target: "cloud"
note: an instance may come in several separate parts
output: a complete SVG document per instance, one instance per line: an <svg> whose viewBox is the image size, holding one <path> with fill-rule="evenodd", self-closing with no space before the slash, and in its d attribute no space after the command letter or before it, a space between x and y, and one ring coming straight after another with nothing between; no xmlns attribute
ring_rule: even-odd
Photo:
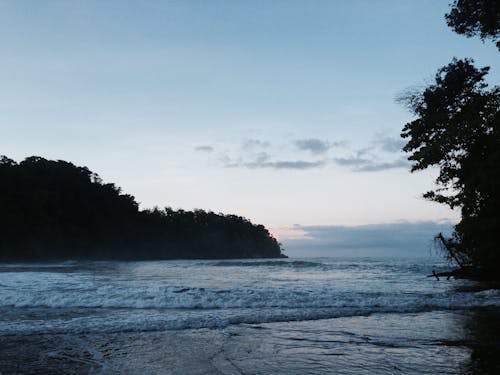
<svg viewBox="0 0 500 375"><path fill-rule="evenodd" d="M403 147L406 142L402 139L378 133L369 146L357 149L352 151L352 156L344 157L338 157L333 159L334 163L340 166L349 167L354 172L376 172L399 168L408 169L412 166L405 156L398 159L390 161L384 160L380 160L384 153L401 153Z"/></svg>
<svg viewBox="0 0 500 375"><path fill-rule="evenodd" d="M381 150L391 153L395 153L403 151L402 150L402 149L406 143L403 139L398 137L384 136L379 135L377 140L376 141Z"/></svg>
<svg viewBox="0 0 500 375"><path fill-rule="evenodd" d="M293 161L279 161L263 163L257 167L263 168L267 167L277 169L296 169L303 170L316 168L324 166L326 162L322 160L318 161L310 161L297 160Z"/></svg>
<svg viewBox="0 0 500 375"><path fill-rule="evenodd" d="M389 162L371 162L364 165L358 167L355 171L360 172L373 172L382 171L401 168L405 169L409 169L411 165L409 161L404 158L395 161Z"/></svg>
<svg viewBox="0 0 500 375"><path fill-rule="evenodd" d="M282 160L272 161L271 157L268 153L262 152L255 155L252 160L246 161L240 158L236 160L232 160L224 156L223 161L226 167L242 167L250 169L276 169L281 170L285 169L302 170L312 169L324 166L327 162L324 160L313 161L297 160Z"/></svg>
<svg viewBox="0 0 500 375"><path fill-rule="evenodd" d="M257 148L264 149L269 147L270 146L270 142L257 139L245 139L242 144L242 148L245 150L252 150Z"/></svg>
<svg viewBox="0 0 500 375"><path fill-rule="evenodd" d="M294 141L293 143L296 148L300 150L312 152L310 153L314 154L324 154L333 147L337 147L344 146L345 142L341 141L335 142L329 142L316 138L307 138L303 139L299 139Z"/></svg>
<svg viewBox="0 0 500 375"><path fill-rule="evenodd" d="M387 170L400 168L409 169L411 163L405 158L401 158L397 160L389 162L380 162L373 159L362 158L358 156L352 156L354 157L342 158L335 158L334 161L337 165L348 167L350 167L352 171L357 172L374 172L383 171Z"/></svg>
<svg viewBox="0 0 500 375"><path fill-rule="evenodd" d="M292 256L327 256L331 255L358 256L428 256L433 248L433 237L440 232L449 235L452 231L453 222L447 221L438 222L432 221L421 221L415 222L399 221L401 222L356 226L307 226L297 225L289 228L290 232L303 234L299 236L280 238L285 247L286 253Z"/></svg>
<svg viewBox="0 0 500 375"><path fill-rule="evenodd" d="M372 161L368 159L362 158L358 157L360 156L354 156L356 157L340 158L335 158L334 160L337 165L351 167L355 168L359 168L363 166L369 165Z"/></svg>
<svg viewBox="0 0 500 375"><path fill-rule="evenodd" d="M200 145L202 146L197 146L195 149L195 151L203 152L207 152L209 153L214 151L214 147L207 145Z"/></svg>
<svg viewBox="0 0 500 375"><path fill-rule="evenodd" d="M333 157L325 155L333 148L347 145L342 141L332 142L313 137L293 140L291 144L296 149L310 153L309 157L300 157L296 159L290 151L289 145L283 144L279 147L264 139L247 138L232 147L219 159L223 166L231 168L264 169L289 170L307 170L324 167L332 164L348 168L354 172L377 172L400 168L409 169L411 164L404 158L393 160L386 160L385 153L393 153L401 150L403 140L380 133L375 135L373 140L365 147L350 150L350 155L339 155ZM207 145L201 145L195 150L209 153L215 151L214 147Z"/></svg>
<svg viewBox="0 0 500 375"><path fill-rule="evenodd" d="M309 138L307 139L300 139L293 142L296 147L301 150L309 151L313 154L322 154L327 152L332 146L331 144L325 141L315 138Z"/></svg>
<svg viewBox="0 0 500 375"><path fill-rule="evenodd" d="M376 148L372 146L367 146L369 147L366 147L356 150L356 155L359 159L359 157L367 155L371 155L371 152Z"/></svg>

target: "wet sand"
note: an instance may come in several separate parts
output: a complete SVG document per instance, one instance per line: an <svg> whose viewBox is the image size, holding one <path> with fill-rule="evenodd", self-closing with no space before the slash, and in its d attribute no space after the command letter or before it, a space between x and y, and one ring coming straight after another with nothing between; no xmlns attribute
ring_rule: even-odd
<svg viewBox="0 0 500 375"><path fill-rule="evenodd" d="M499 311L492 309L472 312L456 311L441 311L406 314L387 314L308 321L235 325L222 329L195 329L172 331L67 334L9 335L0 338L0 374L228 374L264 374L268 373L291 374L322 374L331 373L354 374L417 374L428 373L451 374L477 374L500 373Z"/></svg>

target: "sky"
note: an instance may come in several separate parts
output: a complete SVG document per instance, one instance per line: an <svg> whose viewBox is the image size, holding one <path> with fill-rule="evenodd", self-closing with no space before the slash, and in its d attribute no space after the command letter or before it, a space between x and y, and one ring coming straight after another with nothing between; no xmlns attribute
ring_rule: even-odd
<svg viewBox="0 0 500 375"><path fill-rule="evenodd" d="M0 6L0 153L18 161L32 155L65 160L87 167L134 196L142 207L197 208L240 215L267 226L293 255L324 254L351 248L360 238L376 232L382 240L396 230L423 249L423 239L456 222L459 213L421 198L422 193L433 188L436 169L410 174L407 156L401 152L400 130L413 116L394 99L409 88L420 88L431 82L436 71L454 58L473 57L478 66L491 66L489 82L498 84L500 67L497 51L493 43L456 35L443 21L450 0L252 1L1 1ZM372 240L373 248L391 247ZM397 237L390 244L400 246Z"/></svg>

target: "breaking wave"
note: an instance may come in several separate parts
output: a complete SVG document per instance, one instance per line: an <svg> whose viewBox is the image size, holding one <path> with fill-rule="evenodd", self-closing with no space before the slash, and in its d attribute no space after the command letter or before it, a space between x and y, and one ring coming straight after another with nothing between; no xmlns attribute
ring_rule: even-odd
<svg viewBox="0 0 500 375"><path fill-rule="evenodd" d="M437 282L424 276L429 272L428 265L411 262L330 262L293 260L237 261L217 261L109 263L101 264L86 263L60 267L56 265L39 267L33 266L5 267L0 270L0 334L59 332L110 332L222 327L232 324L321 319L384 313L406 313L448 310L467 310L479 308L500 307L500 291L495 289L477 291L465 281Z"/></svg>

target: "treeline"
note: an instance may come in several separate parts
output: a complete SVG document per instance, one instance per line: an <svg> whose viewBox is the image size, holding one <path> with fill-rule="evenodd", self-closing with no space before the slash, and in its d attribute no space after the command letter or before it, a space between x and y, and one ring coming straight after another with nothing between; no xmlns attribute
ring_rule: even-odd
<svg viewBox="0 0 500 375"><path fill-rule="evenodd" d="M239 216L218 214L201 210L190 211L166 209L140 210L133 196L121 192L120 188L111 183L103 183L99 176L85 167L79 167L65 161L54 161L35 156L29 157L19 163L0 155L0 261L25 261L79 259L120 259L125 260L170 259L247 258L283 257L280 245L264 226L252 224L249 220Z"/></svg>

